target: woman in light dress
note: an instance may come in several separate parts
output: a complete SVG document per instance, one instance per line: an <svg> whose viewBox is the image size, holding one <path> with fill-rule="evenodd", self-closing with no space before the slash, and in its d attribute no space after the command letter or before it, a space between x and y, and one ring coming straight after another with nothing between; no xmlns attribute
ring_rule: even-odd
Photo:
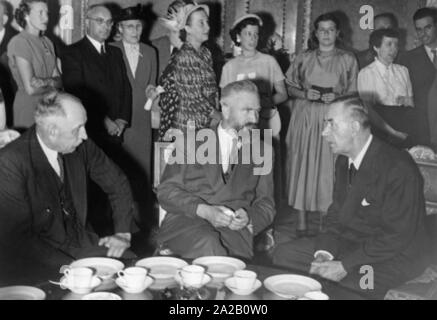
<svg viewBox="0 0 437 320"><path fill-rule="evenodd" d="M45 93L55 88L61 88L61 82L60 73L57 66L57 60L53 44L43 33L47 30L48 20L48 8L45 0L22 0L15 13L15 17L18 23L24 30L12 38L8 45L7 53L12 74L18 86L18 90L15 97L13 109L13 121L14 127L25 129L31 126L34 122L34 111L38 100Z"/></svg>
<svg viewBox="0 0 437 320"><path fill-rule="evenodd" d="M356 92L356 83L358 71L358 67L355 57L352 53L339 48L338 44L340 29L339 20L333 15L329 13L318 17L314 23L313 41L316 47L300 54L296 57L286 74L289 93L294 99L291 117L286 139L287 151L287 158L288 204L299 212L299 217L297 230L299 234L306 234L306 211L325 213L332 201L334 178L334 156L326 142L322 137L325 115L330 104L338 97Z"/></svg>

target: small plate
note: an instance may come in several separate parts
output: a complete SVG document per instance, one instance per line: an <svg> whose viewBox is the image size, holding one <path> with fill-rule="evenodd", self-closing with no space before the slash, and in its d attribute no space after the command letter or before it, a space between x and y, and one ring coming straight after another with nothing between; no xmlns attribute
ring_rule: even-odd
<svg viewBox="0 0 437 320"><path fill-rule="evenodd" d="M252 294L254 292L260 288L262 284L260 280L256 279L256 280L253 287L249 289L241 289L237 288L234 277L232 277L227 279L226 278L225 285L226 287L231 290L234 294L244 296Z"/></svg>
<svg viewBox="0 0 437 320"><path fill-rule="evenodd" d="M264 280L264 286L270 291L281 297L288 299L295 299L302 298L307 292L314 291L321 291L322 287L319 282L311 278L299 275L293 274L286 274L282 275L278 275L269 277Z"/></svg>
<svg viewBox="0 0 437 320"><path fill-rule="evenodd" d="M215 279L225 280L225 279L233 276L234 272L238 270L242 270L246 268L246 264L242 261L238 259L224 256L209 256L205 257L197 258L192 263L203 266L206 268L208 274L212 276Z"/></svg>
<svg viewBox="0 0 437 320"><path fill-rule="evenodd" d="M38 288L29 286L11 286L7 287L0 288L0 300L45 300L46 296L45 292Z"/></svg>
<svg viewBox="0 0 437 320"><path fill-rule="evenodd" d="M134 288L126 286L126 285L122 278L117 278L115 282L116 282L116 284L126 292L129 293L135 294L140 293L147 289L153 282L154 281L152 277L147 276L145 281L142 286Z"/></svg>
<svg viewBox="0 0 437 320"><path fill-rule="evenodd" d="M197 289L198 289L204 286L209 283L212 279L211 275L205 274L203 278L202 284L198 286L192 286ZM181 286L184 286L183 282L179 274L176 274L174 278L175 278L176 282Z"/></svg>
<svg viewBox="0 0 437 320"><path fill-rule="evenodd" d="M111 278L119 271L124 270L124 264L120 261L115 259L107 258L86 258L84 259L76 260L69 266L74 267L88 267L92 268L96 270L96 275L102 279L102 280L106 280Z"/></svg>
<svg viewBox="0 0 437 320"><path fill-rule="evenodd" d="M86 295L81 299L83 300L122 300L122 298L120 296L113 293L107 292L94 292L96 293L91 293Z"/></svg>
<svg viewBox="0 0 437 320"><path fill-rule="evenodd" d="M145 267L145 268L149 269L149 275L155 279L155 280L160 279L167 279L174 278L177 272L177 270L189 264L184 260L172 257L152 257L150 258L146 258L138 261L135 266Z"/></svg>
<svg viewBox="0 0 437 320"><path fill-rule="evenodd" d="M62 277L60 282L61 284L61 288L66 288L73 292L73 293L80 294L85 294L89 293L95 288L99 286L102 282L102 281L99 277L95 276L93 278L91 284L91 286L86 288L78 288L70 285L68 282L67 278L65 276L63 277Z"/></svg>

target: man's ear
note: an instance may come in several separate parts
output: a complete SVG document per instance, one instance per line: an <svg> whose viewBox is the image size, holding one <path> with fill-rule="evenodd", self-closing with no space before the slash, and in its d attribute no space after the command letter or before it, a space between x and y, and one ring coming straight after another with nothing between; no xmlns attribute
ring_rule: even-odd
<svg viewBox="0 0 437 320"><path fill-rule="evenodd" d="M4 26L8 23L9 17L8 15L4 14L3 15L3 26Z"/></svg>
<svg viewBox="0 0 437 320"><path fill-rule="evenodd" d="M56 137L58 135L59 129L57 125L53 123L49 123L48 125L47 123L47 131L48 135L52 138Z"/></svg>
<svg viewBox="0 0 437 320"><path fill-rule="evenodd" d="M361 125L359 121L354 120L354 121L351 122L352 131L355 136L359 131L361 127Z"/></svg>
<svg viewBox="0 0 437 320"><path fill-rule="evenodd" d="M220 102L222 109L222 114L224 119L228 119L229 118L230 110L229 106L228 106L226 101L225 100L221 100Z"/></svg>

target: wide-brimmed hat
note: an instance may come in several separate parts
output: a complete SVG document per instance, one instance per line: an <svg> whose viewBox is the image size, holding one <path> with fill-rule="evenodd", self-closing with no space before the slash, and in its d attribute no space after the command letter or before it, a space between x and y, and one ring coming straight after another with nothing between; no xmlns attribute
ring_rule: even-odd
<svg viewBox="0 0 437 320"><path fill-rule="evenodd" d="M175 11L168 13L165 17L161 17L160 20L165 27L178 31L182 30L185 26L188 18L192 13L200 8L204 10L209 17L209 6L195 3L193 4L188 4L182 7Z"/></svg>
<svg viewBox="0 0 437 320"><path fill-rule="evenodd" d="M117 22L119 22L129 20L144 20L142 9L142 7L139 3L139 5L126 8L122 9L120 13L117 17Z"/></svg>
<svg viewBox="0 0 437 320"><path fill-rule="evenodd" d="M239 23L246 19L251 18L257 19L259 22L260 26L264 25L263 24L262 20L258 15L254 14L246 14L236 19L232 25L231 30L235 28Z"/></svg>

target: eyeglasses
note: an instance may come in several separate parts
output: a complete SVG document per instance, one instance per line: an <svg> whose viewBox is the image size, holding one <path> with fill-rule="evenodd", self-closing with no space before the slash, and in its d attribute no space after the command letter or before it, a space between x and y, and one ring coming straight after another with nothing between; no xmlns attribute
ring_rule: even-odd
<svg viewBox="0 0 437 320"><path fill-rule="evenodd" d="M142 29L143 27L143 25L141 24L132 25L130 24L122 24L123 27L132 32L138 30L138 31Z"/></svg>
<svg viewBox="0 0 437 320"><path fill-rule="evenodd" d="M94 18L88 17L87 19L95 21L99 26L103 26L104 24L109 27L112 27L114 23L112 19L106 20L105 20L102 18Z"/></svg>

